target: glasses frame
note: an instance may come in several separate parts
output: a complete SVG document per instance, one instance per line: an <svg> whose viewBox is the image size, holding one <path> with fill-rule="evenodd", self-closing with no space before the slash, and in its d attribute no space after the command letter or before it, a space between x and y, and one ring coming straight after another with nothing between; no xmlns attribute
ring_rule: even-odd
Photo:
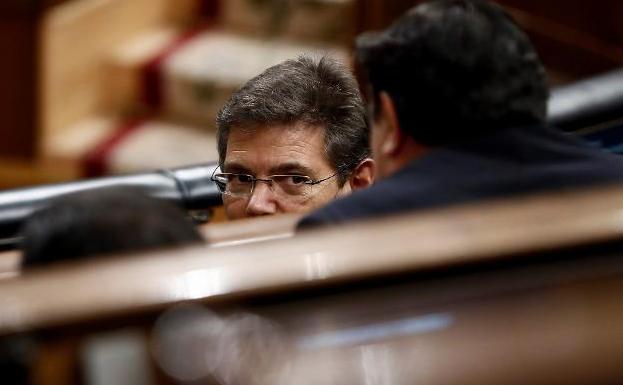
<svg viewBox="0 0 623 385"><path fill-rule="evenodd" d="M268 184L272 189L275 177L299 177L308 179L302 183L312 186L320 184L337 176L340 172L339 170L327 177L315 180L306 175L296 174L279 174L269 175L265 178L258 178L250 174L242 173L219 173L215 172L220 168L215 168L210 179L215 182L220 192L224 195L243 198L252 196L257 182L263 182ZM230 175L240 175L248 177L251 179L251 188L248 194L243 194L237 195L226 192L226 184L224 187L223 182L216 180L217 177L222 176L228 176Z"/></svg>

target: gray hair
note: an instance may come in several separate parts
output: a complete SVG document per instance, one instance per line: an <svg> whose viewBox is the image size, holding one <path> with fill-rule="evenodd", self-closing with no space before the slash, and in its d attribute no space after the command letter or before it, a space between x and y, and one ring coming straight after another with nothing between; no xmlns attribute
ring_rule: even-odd
<svg viewBox="0 0 623 385"><path fill-rule="evenodd" d="M302 56L294 60L288 60L267 69L259 75L249 81L233 94L217 116L219 162L223 165L227 149L229 133L232 127L254 129L259 125L272 124L286 124L303 122L312 125L319 125L325 128L325 154L329 162L339 173L340 184L343 185L359 162L370 155L369 135L363 102L355 78L347 68L331 59L324 57L318 61L306 56Z"/></svg>

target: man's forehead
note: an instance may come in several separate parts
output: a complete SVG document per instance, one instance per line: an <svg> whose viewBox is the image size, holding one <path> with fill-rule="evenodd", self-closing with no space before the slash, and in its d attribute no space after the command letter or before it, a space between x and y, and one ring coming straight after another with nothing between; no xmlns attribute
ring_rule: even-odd
<svg viewBox="0 0 623 385"><path fill-rule="evenodd" d="M325 132L324 127L318 125L314 125L297 122L291 123L283 123L259 125L248 127L231 127L228 140L228 149L231 145L246 149L255 149L260 145L273 148L283 148L286 150L308 149L313 150L324 149L324 144Z"/></svg>
<svg viewBox="0 0 623 385"><path fill-rule="evenodd" d="M297 169L301 170L305 169L314 170L328 165L324 148L324 127L312 125L294 124L279 124L259 126L250 128L232 128L230 132L225 160L225 168L243 168L249 171L265 172L292 169L293 171Z"/></svg>
<svg viewBox="0 0 623 385"><path fill-rule="evenodd" d="M252 139L270 135L287 136L299 136L316 137L316 136L324 138L325 130L324 125L307 123L302 121L295 121L293 122L281 122L267 123L249 124L241 126L232 126L229 130L229 137L236 136L242 138Z"/></svg>

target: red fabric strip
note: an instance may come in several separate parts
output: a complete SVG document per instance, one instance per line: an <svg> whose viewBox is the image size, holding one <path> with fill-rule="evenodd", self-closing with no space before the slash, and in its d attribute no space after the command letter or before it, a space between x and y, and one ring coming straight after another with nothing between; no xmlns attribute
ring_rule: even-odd
<svg viewBox="0 0 623 385"><path fill-rule="evenodd" d="M83 172L85 177L97 177L107 174L110 155L115 148L127 138L130 134L135 132L145 125L146 119L135 119L125 122L120 126L107 138L85 154L82 160L82 164Z"/></svg>

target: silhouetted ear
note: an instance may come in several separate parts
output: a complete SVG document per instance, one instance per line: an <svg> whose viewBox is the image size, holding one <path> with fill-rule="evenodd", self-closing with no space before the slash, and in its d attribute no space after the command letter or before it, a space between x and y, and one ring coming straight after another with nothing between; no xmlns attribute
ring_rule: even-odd
<svg viewBox="0 0 623 385"><path fill-rule="evenodd" d="M374 160L370 158L367 158L360 162L351 175L349 179L349 183L352 191L353 191L371 186L374 182L376 173L376 165Z"/></svg>
<svg viewBox="0 0 623 385"><path fill-rule="evenodd" d="M379 110L377 114L377 122L382 122L384 132L380 149L384 156L394 156L398 154L405 138L400 126L396 109L395 104L391 96L386 92L384 91L379 94Z"/></svg>

